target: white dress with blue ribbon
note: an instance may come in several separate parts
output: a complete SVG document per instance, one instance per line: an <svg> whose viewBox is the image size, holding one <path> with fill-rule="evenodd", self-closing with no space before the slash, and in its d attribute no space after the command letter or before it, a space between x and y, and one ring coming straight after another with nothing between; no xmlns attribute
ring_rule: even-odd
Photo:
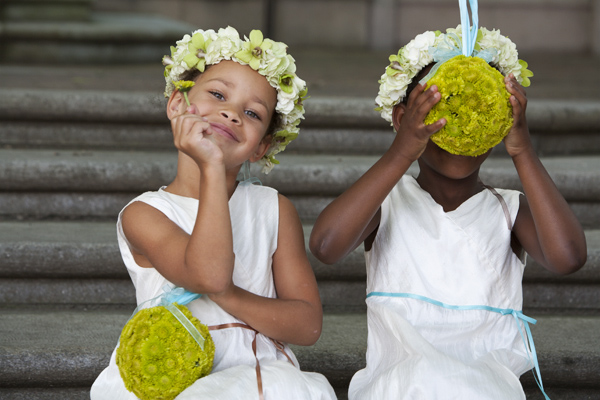
<svg viewBox="0 0 600 400"><path fill-rule="evenodd" d="M181 393L176 399L260 399L270 400L287 399L324 400L336 399L335 393L326 378L320 374L301 371L294 355L287 345L282 345L253 330L240 327L244 323L223 310L204 295L187 305L194 316L207 326L219 327L210 331L216 347L212 373L196 382ZM258 295L272 298L276 297L272 268L272 257L277 247L279 212L277 191L267 187L239 184L229 202L234 244L235 261L233 280L236 285ZM117 225L118 239L122 257L136 289L137 305L161 295L164 286L170 283L153 268L142 268L135 263L122 229L120 215ZM197 214L198 200L172 194L162 190L155 192L146 192L132 201L142 201L159 210L186 232L191 234ZM116 364L114 351L109 365L96 380L91 391L91 400L133 400L137 397L125 388ZM238 324L232 327L220 327L225 324ZM257 375L257 359L260 371ZM255 343L256 353L252 350Z"/></svg>
<svg viewBox="0 0 600 400"><path fill-rule="evenodd" d="M380 226L371 250L365 253L367 266L368 344L365 368L354 375L349 390L349 400L388 399L495 399L499 400L526 399L518 377L532 367L523 321L535 322L522 315L522 277L525 265L511 248L511 226L518 212L520 192L510 190L484 190L470 198L453 211L447 212L410 176L404 176L382 204Z"/></svg>

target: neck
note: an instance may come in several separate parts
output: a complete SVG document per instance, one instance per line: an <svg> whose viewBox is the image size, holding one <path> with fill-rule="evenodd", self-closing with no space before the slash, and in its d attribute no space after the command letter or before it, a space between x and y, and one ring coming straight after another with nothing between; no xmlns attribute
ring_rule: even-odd
<svg viewBox="0 0 600 400"><path fill-rule="evenodd" d="M180 152L178 157L177 170L177 174L173 181L166 187L166 190L171 193L186 197L198 199L199 197L200 187L202 183L202 178L200 169L196 163L188 156ZM241 166L226 171L226 183L228 198L231 198L237 186L237 176Z"/></svg>
<svg viewBox="0 0 600 400"><path fill-rule="evenodd" d="M479 168L470 175L466 177L458 179L448 177L440 174L433 170L422 167L416 180L422 189L428 192L436 202L442 206L445 212L454 210L471 197L484 189L483 185L479 179Z"/></svg>

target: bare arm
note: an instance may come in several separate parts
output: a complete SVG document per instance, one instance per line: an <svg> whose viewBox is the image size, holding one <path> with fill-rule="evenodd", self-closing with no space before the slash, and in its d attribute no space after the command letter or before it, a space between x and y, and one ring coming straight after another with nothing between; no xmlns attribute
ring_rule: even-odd
<svg viewBox="0 0 600 400"><path fill-rule="evenodd" d="M279 222L278 247L273 257L273 272L277 298L267 298L253 294L232 284L229 288L221 293L209 296L223 309L267 336L277 340L300 345L313 345L321 335L322 319L322 308L315 277L307 258L302 227L295 208L287 198L279 195Z"/></svg>
<svg viewBox="0 0 600 400"><path fill-rule="evenodd" d="M222 151L212 142L210 126L191 109L190 113L182 114L172 119L175 146L181 152L189 156L198 166L200 175L192 179L200 179L198 215L191 236L186 233L159 211L143 203L133 203L124 210L122 219L124 232L132 248L134 256L139 265L156 268L166 279L195 293L215 293L226 289L231 283L234 260L231 226L228 204L228 195Z"/></svg>
<svg viewBox="0 0 600 400"><path fill-rule="evenodd" d="M513 107L514 125L505 139L506 148L513 160L525 193L525 199L522 198L520 207L513 231L523 248L538 262L551 271L561 274L567 274L575 272L585 264L587 256L587 248L583 229L537 156L532 146L525 116L527 101L525 90L519 85L511 74L507 79L507 90L513 95L510 100Z"/></svg>
<svg viewBox="0 0 600 400"><path fill-rule="evenodd" d="M362 243L378 227L380 216L379 212L382 202L415 160L422 154L431 135L441 129L446 121L442 119L430 125L424 125L425 116L439 100L440 96L435 86L425 91L425 85L419 85L410 94L407 106L399 105L394 110L394 124L397 134L389 150L355 183L341 195L325 208L318 218L312 231L309 246L314 255L324 263L333 264L346 256Z"/></svg>

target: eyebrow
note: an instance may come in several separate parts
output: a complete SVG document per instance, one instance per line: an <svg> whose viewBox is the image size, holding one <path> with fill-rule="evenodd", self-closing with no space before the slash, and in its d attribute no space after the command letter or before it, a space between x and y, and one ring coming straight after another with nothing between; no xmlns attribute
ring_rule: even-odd
<svg viewBox="0 0 600 400"><path fill-rule="evenodd" d="M213 78L206 81L209 82L214 81L218 81L230 88L234 86L232 82L219 78ZM253 100L258 103L264 106L268 113L269 111L270 113L270 109L265 101L261 98L255 95L254 95L252 99Z"/></svg>

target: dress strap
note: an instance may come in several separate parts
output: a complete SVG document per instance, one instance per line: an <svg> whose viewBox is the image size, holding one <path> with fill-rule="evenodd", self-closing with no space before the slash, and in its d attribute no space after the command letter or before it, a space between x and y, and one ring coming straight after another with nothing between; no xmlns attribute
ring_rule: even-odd
<svg viewBox="0 0 600 400"><path fill-rule="evenodd" d="M482 183L483 186L487 189L497 198L500 203L504 213L507 224L508 229L512 232L512 221L510 213L507 205L505 200L504 199L493 187L486 185Z"/></svg>
<svg viewBox="0 0 600 400"><path fill-rule="evenodd" d="M264 397L260 364L256 352L256 340L258 331L248 325L241 323L227 323L224 324L208 326L209 331L219 330L223 329L234 328L240 328L250 330L254 332L254 338L252 342L252 348L256 361L256 372L259 400L264 400ZM270 339L274 344L277 350L283 353L292 365L294 364L290 357L286 352L283 343L280 342L273 339Z"/></svg>
<svg viewBox="0 0 600 400"><path fill-rule="evenodd" d="M530 330L529 323L536 324L536 320L525 315L520 311L512 309L505 309L482 305L451 305L420 295L409 293L385 292L369 292L367 298L375 296L381 297L406 298L424 301L434 305L448 309L468 311L473 310L480 310L494 312L504 315L512 315L515 319L520 334L526 349L529 360L533 367L534 378L546 400L550 400L543 387L542 379L533 338ZM525 328L527 340L519 322L520 320Z"/></svg>

